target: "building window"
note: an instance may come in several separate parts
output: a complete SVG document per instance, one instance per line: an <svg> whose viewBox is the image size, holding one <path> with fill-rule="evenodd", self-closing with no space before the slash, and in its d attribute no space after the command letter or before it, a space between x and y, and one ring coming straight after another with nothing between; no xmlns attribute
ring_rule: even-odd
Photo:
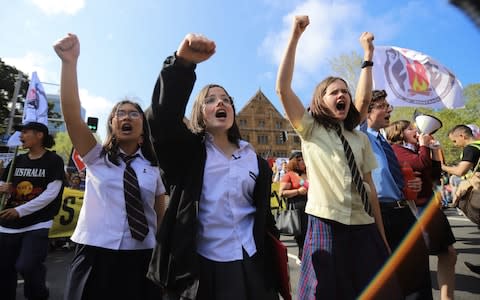
<svg viewBox="0 0 480 300"><path fill-rule="evenodd" d="M301 142L300 137L298 136L294 136L294 140L293 138L295 144L300 144Z"/></svg>
<svg viewBox="0 0 480 300"><path fill-rule="evenodd" d="M240 119L239 122L239 126L243 127L247 126L247 120L243 119Z"/></svg>
<svg viewBox="0 0 480 300"><path fill-rule="evenodd" d="M264 128L265 126L265 121L263 120L259 120L258 127L260 128Z"/></svg>
<svg viewBox="0 0 480 300"><path fill-rule="evenodd" d="M258 137L257 135L257 143L260 144L268 144L268 136L263 135L259 135Z"/></svg>
<svg viewBox="0 0 480 300"><path fill-rule="evenodd" d="M275 135L275 140L277 145L281 145L285 144L285 141L283 139L281 134L280 133Z"/></svg>
<svg viewBox="0 0 480 300"><path fill-rule="evenodd" d="M250 142L250 140L249 135L246 135L242 137L245 141Z"/></svg>
<svg viewBox="0 0 480 300"><path fill-rule="evenodd" d="M283 125L281 121L276 121L275 126L276 129L282 129Z"/></svg>

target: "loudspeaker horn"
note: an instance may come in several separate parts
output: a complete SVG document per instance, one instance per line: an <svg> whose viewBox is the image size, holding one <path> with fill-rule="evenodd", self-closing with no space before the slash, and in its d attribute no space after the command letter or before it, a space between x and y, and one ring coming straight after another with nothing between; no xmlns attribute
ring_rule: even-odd
<svg viewBox="0 0 480 300"><path fill-rule="evenodd" d="M425 134L432 134L442 127L442 122L437 118L433 116L425 114L420 114L415 117L415 120L416 126L419 132Z"/></svg>

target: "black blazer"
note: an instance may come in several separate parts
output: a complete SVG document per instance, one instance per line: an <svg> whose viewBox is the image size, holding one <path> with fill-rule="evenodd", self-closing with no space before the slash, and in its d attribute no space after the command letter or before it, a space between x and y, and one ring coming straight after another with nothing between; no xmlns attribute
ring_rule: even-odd
<svg viewBox="0 0 480 300"><path fill-rule="evenodd" d="M187 127L183 121L188 100L193 88L196 77L194 70L196 66L187 67L175 63L175 56L171 56L166 59L154 89L151 106L145 111L151 130L153 142L160 166L165 171L167 186L170 190L170 202L162 223L157 233L157 245L151 262L148 277L167 290L172 290L179 295L194 299L198 288L198 265L196 249L196 242L198 202L200 198L203 181L203 176L206 159L206 152L203 135L194 134ZM272 172L265 160L258 156L259 175L254 190L254 203L256 209L253 233L258 255L264 265L267 283L272 287L277 287L277 280L272 258L272 247L266 235L267 231L279 236L270 207L271 180Z"/></svg>

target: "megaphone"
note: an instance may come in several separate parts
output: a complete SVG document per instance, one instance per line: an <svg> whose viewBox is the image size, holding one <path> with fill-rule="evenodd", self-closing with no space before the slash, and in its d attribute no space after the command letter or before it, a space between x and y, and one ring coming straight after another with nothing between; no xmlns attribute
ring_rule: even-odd
<svg viewBox="0 0 480 300"><path fill-rule="evenodd" d="M433 116L426 114L420 114L416 116L415 115L415 120L416 126L419 132L419 133L428 134L432 134L442 127L442 122L437 118Z"/></svg>

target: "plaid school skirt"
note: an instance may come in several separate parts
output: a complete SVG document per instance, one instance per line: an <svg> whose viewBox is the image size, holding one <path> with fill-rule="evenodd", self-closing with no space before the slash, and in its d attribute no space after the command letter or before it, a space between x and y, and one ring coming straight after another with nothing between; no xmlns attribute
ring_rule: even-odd
<svg viewBox="0 0 480 300"><path fill-rule="evenodd" d="M375 223L363 225L346 225L334 221L316 217L309 215L307 232L304 246L300 277L298 285L297 298L302 300L311 299L353 299L357 298L374 277L388 259L388 251ZM401 294L398 284L393 276L382 288L376 298L381 300L385 294L389 299L401 298Z"/></svg>

